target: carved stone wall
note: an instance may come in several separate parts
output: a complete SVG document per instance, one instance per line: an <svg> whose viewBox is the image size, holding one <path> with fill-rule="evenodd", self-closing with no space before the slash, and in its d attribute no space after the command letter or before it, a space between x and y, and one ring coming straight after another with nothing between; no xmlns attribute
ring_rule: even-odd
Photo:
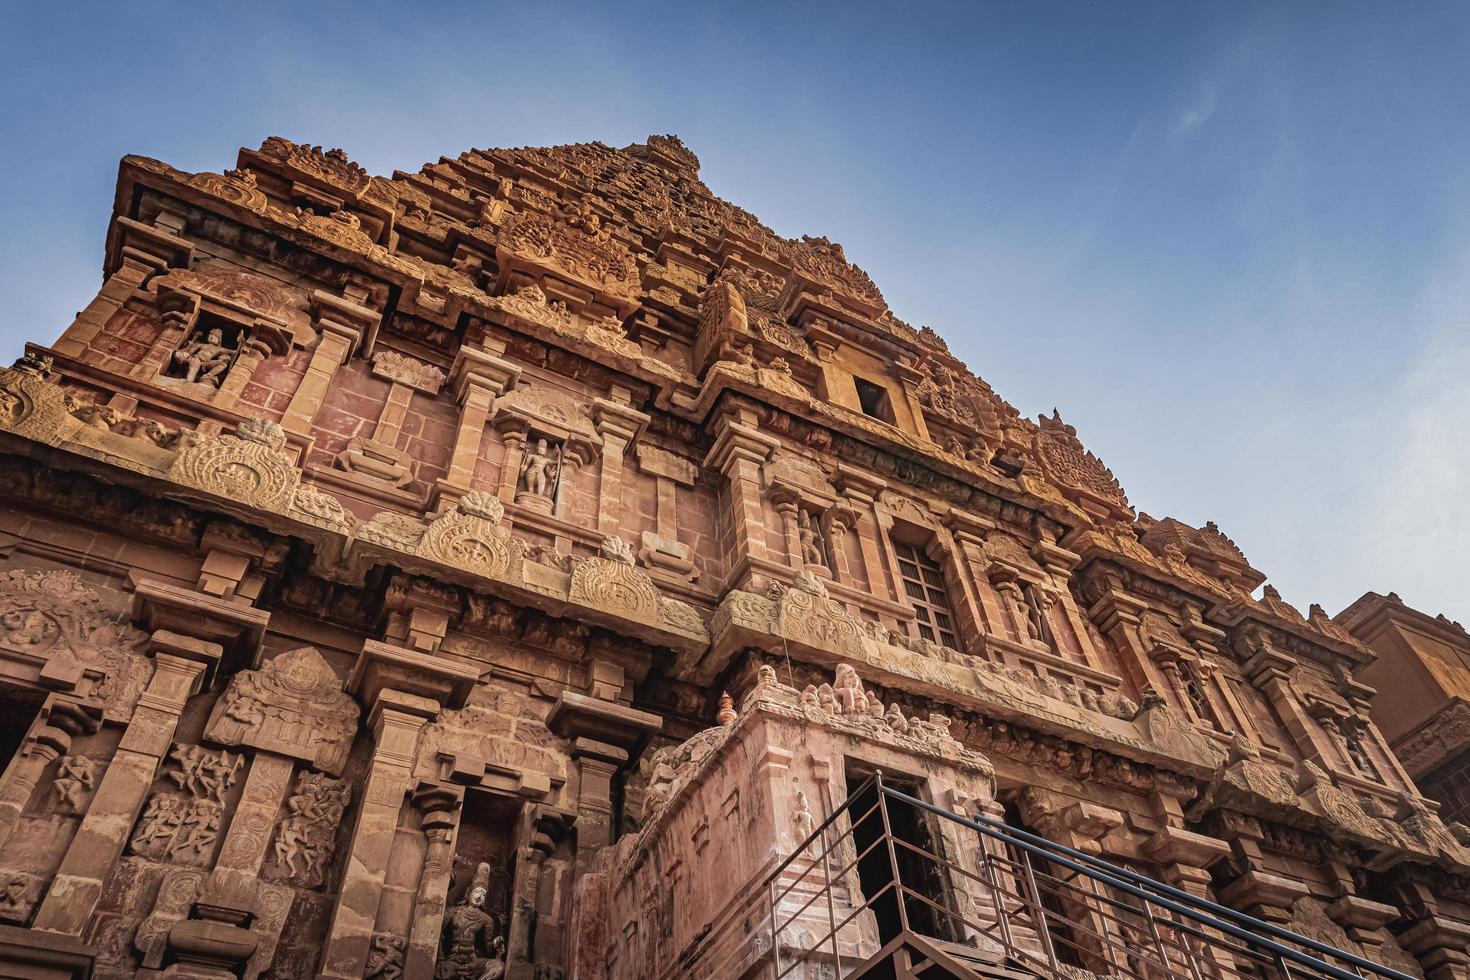
<svg viewBox="0 0 1470 980"><path fill-rule="evenodd" d="M0 380L0 929L100 976L612 979L771 956L721 916L841 803L864 766L901 774L936 806L1017 814L1037 831L1413 972L1464 979L1470 920L1470 831L1457 822L1465 679L1447 672L1429 700L1379 680L1389 624L1459 650L1464 631L1381 597L1335 617L1287 602L1220 528L1134 512L1120 481L1056 412L1031 422L953 356L937 333L905 324L840 245L819 237L784 240L701 183L698 158L674 136L638 143L470 151L388 179L368 174L343 152L272 137L217 173L188 174L141 156L123 160L100 289L50 347L34 345ZM841 941L852 955L873 949L874 922L860 917ZM938 841L958 861L978 860L973 839ZM803 947L802 926L775 942L781 957ZM1453 660L1426 640L1423 658Z"/></svg>

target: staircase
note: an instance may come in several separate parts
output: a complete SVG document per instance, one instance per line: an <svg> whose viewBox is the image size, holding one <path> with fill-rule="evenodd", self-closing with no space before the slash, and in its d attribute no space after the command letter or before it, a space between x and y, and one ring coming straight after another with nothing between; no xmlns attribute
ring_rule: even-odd
<svg viewBox="0 0 1470 980"><path fill-rule="evenodd" d="M870 778L761 883L765 896L750 896L763 928L755 941L765 961L761 970L730 973L776 980L980 980L1034 980L1038 978L1148 980L1290 980L1301 978L1414 980L1403 973L1251 917L994 820L963 818L885 784L881 773ZM698 975L727 980L719 969Z"/></svg>

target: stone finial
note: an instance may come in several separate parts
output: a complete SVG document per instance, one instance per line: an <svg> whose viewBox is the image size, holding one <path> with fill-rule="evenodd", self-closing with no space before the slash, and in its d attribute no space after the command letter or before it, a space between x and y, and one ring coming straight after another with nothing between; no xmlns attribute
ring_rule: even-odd
<svg viewBox="0 0 1470 980"><path fill-rule="evenodd" d="M719 699L719 708L716 719L719 724L728 725L737 720L738 715L734 709L732 696L727 692L722 692Z"/></svg>

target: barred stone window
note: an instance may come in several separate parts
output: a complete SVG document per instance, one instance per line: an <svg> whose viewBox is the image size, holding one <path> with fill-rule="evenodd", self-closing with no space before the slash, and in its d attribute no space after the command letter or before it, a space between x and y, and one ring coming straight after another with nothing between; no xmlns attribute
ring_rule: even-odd
<svg viewBox="0 0 1470 980"><path fill-rule="evenodd" d="M922 549L914 545L895 541L894 546L905 591L916 612L915 624L922 639L936 642L955 650L961 649L958 639L942 570Z"/></svg>

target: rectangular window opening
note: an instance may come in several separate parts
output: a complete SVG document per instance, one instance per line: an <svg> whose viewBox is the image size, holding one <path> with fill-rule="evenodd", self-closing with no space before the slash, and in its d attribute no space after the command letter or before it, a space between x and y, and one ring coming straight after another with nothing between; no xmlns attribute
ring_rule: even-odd
<svg viewBox="0 0 1470 980"><path fill-rule="evenodd" d="M957 650L961 649L954 624L951 607L944 585L943 571L920 547L895 540L893 544L905 592L915 610L915 626L920 638Z"/></svg>
<svg viewBox="0 0 1470 980"><path fill-rule="evenodd" d="M895 424L895 419L888 390L885 386L855 376L853 380L863 413L888 424Z"/></svg>

